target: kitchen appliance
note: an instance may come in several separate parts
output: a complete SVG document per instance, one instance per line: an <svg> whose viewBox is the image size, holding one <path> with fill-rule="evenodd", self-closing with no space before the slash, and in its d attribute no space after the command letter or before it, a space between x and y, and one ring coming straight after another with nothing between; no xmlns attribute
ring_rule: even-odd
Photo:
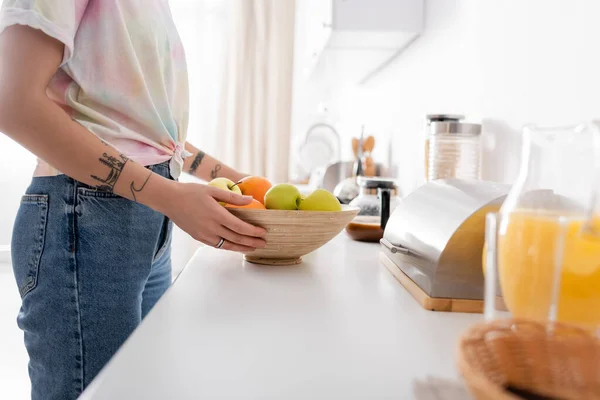
<svg viewBox="0 0 600 400"><path fill-rule="evenodd" d="M509 185L477 180L448 179L428 182L403 199L391 216L387 224L381 244L380 260L421 305L426 309L440 311L473 312L483 312L484 284L482 269L482 252L484 243L485 217L487 213L498 211L510 188Z"/></svg>
<svg viewBox="0 0 600 400"><path fill-rule="evenodd" d="M454 178L461 179L480 179L480 167L481 147L480 143L481 131L481 124L461 122L465 117L461 115L450 115L441 114L427 116L427 128L425 144L425 181Z"/></svg>
<svg viewBox="0 0 600 400"><path fill-rule="evenodd" d="M399 191L394 180L386 178L358 177L357 182L360 189L360 193L355 199L350 202L351 206L360 208L360 212L346 228L346 231L351 238L359 241L378 242L383 236L385 228L391 214L401 201L398 195Z"/></svg>

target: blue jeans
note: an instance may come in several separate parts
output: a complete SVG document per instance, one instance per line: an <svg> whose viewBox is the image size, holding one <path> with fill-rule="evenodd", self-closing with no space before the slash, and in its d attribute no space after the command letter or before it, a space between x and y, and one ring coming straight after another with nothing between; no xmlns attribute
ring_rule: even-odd
<svg viewBox="0 0 600 400"><path fill-rule="evenodd" d="M107 192L100 192L64 175L48 177L35 177L23 198L15 223L12 244L13 271L22 299L22 305L16 322L24 332L25 345L30 358L29 371L32 387L32 399L76 399L124 342L171 284L171 261L170 252L172 222L162 215L145 206ZM160 164L148 168L165 177L170 177L168 165Z"/></svg>

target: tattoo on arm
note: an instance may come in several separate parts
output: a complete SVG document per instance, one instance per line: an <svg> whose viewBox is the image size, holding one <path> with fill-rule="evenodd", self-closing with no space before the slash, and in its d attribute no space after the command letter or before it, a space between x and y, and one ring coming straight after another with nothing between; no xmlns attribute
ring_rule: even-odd
<svg viewBox="0 0 600 400"><path fill-rule="evenodd" d="M212 179L213 179L217 178L218 174L218 173L221 169L221 165L219 164L217 164L211 172L210 175Z"/></svg>
<svg viewBox="0 0 600 400"><path fill-rule="evenodd" d="M134 201L137 202L136 193L138 193L142 191L145 187L153 173L151 170L150 172L146 179L140 188L136 188L134 182L132 181L130 185L130 190Z"/></svg>
<svg viewBox="0 0 600 400"><path fill-rule="evenodd" d="M99 160L102 164L109 168L108 174L106 178L102 178L94 175L90 176L95 180L101 182L95 187L99 190L109 192L113 192L115 184L116 184L125 165L129 160L127 157L121 154L119 157L115 157L111 156L104 152L102 156Z"/></svg>
<svg viewBox="0 0 600 400"><path fill-rule="evenodd" d="M195 157L189 170L189 173L193 175L196 173L197 169L201 163L204 157L205 157L205 153L203 151L199 151Z"/></svg>

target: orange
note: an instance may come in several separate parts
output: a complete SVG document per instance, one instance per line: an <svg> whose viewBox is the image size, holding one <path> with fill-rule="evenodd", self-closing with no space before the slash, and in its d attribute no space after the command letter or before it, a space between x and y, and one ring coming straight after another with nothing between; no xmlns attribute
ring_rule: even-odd
<svg viewBox="0 0 600 400"><path fill-rule="evenodd" d="M251 196L256 200L263 204L264 204L264 197L266 193L273 185L265 178L256 176L250 176L244 178L236 184L241 190L243 195L247 195Z"/></svg>
<svg viewBox="0 0 600 400"><path fill-rule="evenodd" d="M264 205L260 202L254 199L253 199L251 203L247 205L241 206L229 204L226 204L225 207L230 208L236 208L255 209L266 209Z"/></svg>

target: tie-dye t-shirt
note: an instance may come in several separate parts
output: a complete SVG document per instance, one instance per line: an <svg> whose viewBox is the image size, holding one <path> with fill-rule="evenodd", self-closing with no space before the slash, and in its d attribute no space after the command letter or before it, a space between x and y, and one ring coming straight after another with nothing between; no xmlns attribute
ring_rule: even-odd
<svg viewBox="0 0 600 400"><path fill-rule="evenodd" d="M41 30L64 44L64 56L60 67L48 87L48 96L59 105L76 121L129 158L144 165L152 165L170 160L172 176L178 177L182 169L189 111L187 70L184 51L170 11L168 0L4 0L0 14L0 33L9 26L19 24ZM40 159L35 175L52 175L60 173Z"/></svg>

